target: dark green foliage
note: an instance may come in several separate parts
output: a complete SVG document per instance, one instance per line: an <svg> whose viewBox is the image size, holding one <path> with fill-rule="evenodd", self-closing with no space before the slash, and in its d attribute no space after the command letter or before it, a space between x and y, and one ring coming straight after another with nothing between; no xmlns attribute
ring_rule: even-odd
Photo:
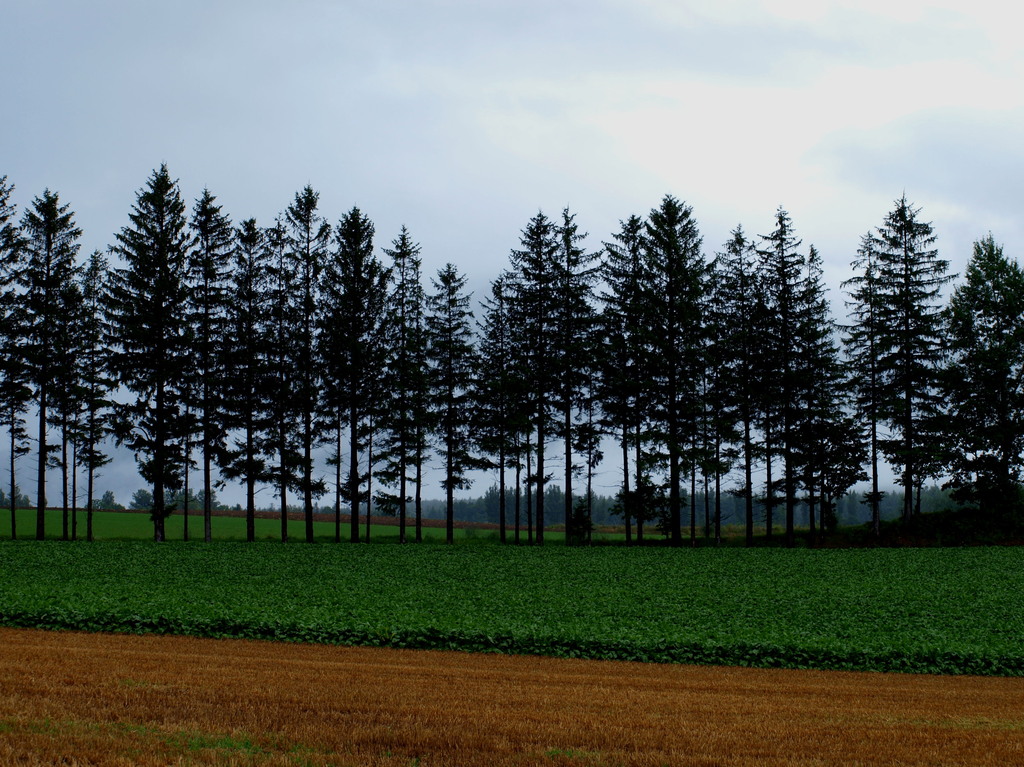
<svg viewBox="0 0 1024 767"><path fill-rule="evenodd" d="M732 493L744 500L744 521L747 546L753 545L754 527L754 500L753 471L759 455L759 448L756 431L764 389L763 354L766 316L762 294L763 286L754 247L738 225L716 259L714 316L718 327L717 342L722 352L720 383L722 395L719 408L726 413L727 421L735 426L742 472L741 485Z"/></svg>
<svg viewBox="0 0 1024 767"><path fill-rule="evenodd" d="M658 443L668 472L667 490L670 536L673 545L681 545L681 495L684 470L694 476L700 456L698 421L703 408L700 396L700 380L703 372L706 329L704 300L709 269L702 252L702 240L690 207L668 194L659 207L650 212L644 240L648 279L645 285L644 303L650 325L650 376L654 383L652 395ZM695 523L691 515L691 543L695 542Z"/></svg>
<svg viewBox="0 0 1024 767"><path fill-rule="evenodd" d="M98 250L91 254L82 276L81 285L82 304L80 332L79 377L79 399L76 403L81 410L77 436L78 462L86 471L87 540L93 540L93 502L95 477L98 469L110 462L110 458L101 448L111 432L111 396L114 383L108 372L107 331L104 307L106 298L108 273L107 260ZM101 508L114 508L101 502Z"/></svg>
<svg viewBox="0 0 1024 767"><path fill-rule="evenodd" d="M435 442L444 465L444 478L442 482L447 504L447 541L452 544L454 536L454 490L468 488L471 484L467 471L480 465L471 452L473 444L471 398L474 386L474 347L469 293L465 292L466 279L449 263L439 271L432 283L435 292L427 296L427 358L431 373L432 393L431 399L434 404Z"/></svg>
<svg viewBox="0 0 1024 767"><path fill-rule="evenodd" d="M186 307L189 323L192 367L188 374L189 411L196 420L196 431L202 451L203 487L205 497L209 499L213 487L212 466L215 461L222 461L228 425L225 421L225 389L229 373L225 359L229 298L229 277L234 241L234 232L229 218L216 203L216 198L207 188L194 205L190 225L194 236L188 262L188 301ZM211 541L211 510L208 504L203 504L204 540ZM186 472L189 459L186 451Z"/></svg>
<svg viewBox="0 0 1024 767"><path fill-rule="evenodd" d="M791 546L794 540L794 519L799 479L799 421L801 417L799 406L802 372L797 357L804 306L803 281L807 258L797 250L802 242L796 238L789 215L780 205L775 216L775 229L767 235L761 235L762 246L758 250L764 282L765 342L763 349L763 395L766 436L765 440L766 460L770 466L776 449L781 456L783 465L782 489L784 494L786 541ZM767 488L769 514L773 505L774 491L769 473Z"/></svg>
<svg viewBox="0 0 1024 767"><path fill-rule="evenodd" d="M654 382L651 371L650 334L652 330L648 311L644 302L647 295L644 289L649 278L644 247L644 221L634 214L621 223L620 231L613 235L613 242L606 243L601 276L606 289L601 295L600 329L602 342L595 353L600 365L599 380L601 406L607 427L616 433L622 453L623 478L620 493L620 511L626 524L627 542L631 541L631 523L636 520L641 531L643 521L653 518L652 511L638 501L644 492L643 451L646 428L650 417ZM630 483L630 452L632 448L636 482Z"/></svg>
<svg viewBox="0 0 1024 767"><path fill-rule="evenodd" d="M268 464L274 427L272 394L273 378L272 336L273 298L271 291L272 267L267 235L257 225L254 219L245 219L237 229L232 271L227 292L224 344L224 368L231 373L223 378L223 425L234 433L220 456L220 468L225 477L243 480L246 490L247 534L250 541L254 539L255 501L256 485L272 479Z"/></svg>
<svg viewBox="0 0 1024 767"><path fill-rule="evenodd" d="M379 472L382 482L399 492L377 494L377 504L385 511L398 512L401 542L405 542L409 483L415 484L416 541L422 538L422 476L427 450L427 439L431 430L429 407L429 376L426 355L427 341L425 321L426 299L422 284L420 250L404 226L390 248L383 251L391 260L391 291L388 298L387 320L391 341L387 346L387 384L384 388L379 424L384 436L384 444L380 454L385 467ZM340 496L335 512L340 516ZM339 448L338 477L340 482L340 452Z"/></svg>
<svg viewBox="0 0 1024 767"><path fill-rule="evenodd" d="M290 330L287 362L290 366L293 379L292 393L297 421L292 427L297 435L299 465L295 475L296 489L303 497L306 541L313 542L313 498L323 493L323 481L314 478L313 452L323 438L314 422L320 408L321 366L318 356L322 278L330 237L330 226L318 213L319 194L308 185L297 193L293 202L286 210L286 253L291 280L291 289L286 298Z"/></svg>
<svg viewBox="0 0 1024 767"><path fill-rule="evenodd" d="M296 396L297 376L293 364L295 325L291 305L295 277L293 265L288 256L286 228L280 217L273 226L266 230L266 245L269 256L269 293L270 309L266 340L266 348L269 376L267 398L270 429L264 449L274 458L273 465L267 472L277 491L280 508L282 542L288 541L287 514L288 490L296 486L298 470L302 460L301 438L295 426L300 417L298 406L301 400Z"/></svg>
<svg viewBox="0 0 1024 767"><path fill-rule="evenodd" d="M92 548L63 543L3 542L5 577L0 583L0 624L61 629L193 635L669 662L934 673L1024 675L1024 608L1019 597L1024 587L1024 549L982 548L841 551L712 549L685 552L642 548L539 549L522 547L460 546L281 547L270 545L215 544L209 547L110 542ZM416 573L416 578L382 578L381 573ZM765 588L765 573L771 573L771 588Z"/></svg>
<svg viewBox="0 0 1024 767"><path fill-rule="evenodd" d="M542 212L538 212L529 222L520 237L521 249L511 251L511 266L507 284L511 300L510 324L515 330L514 344L518 349L518 361L529 373L522 399L528 413L529 431L534 435L535 464L530 466L531 450L529 433L525 450L528 460L528 510L532 499L536 499L536 542L543 545L545 521L545 485L549 478L546 474L545 462L547 441L555 426L553 417L558 381L554 356L557 340L559 306L556 291L559 284L559 250L558 227Z"/></svg>
<svg viewBox="0 0 1024 767"><path fill-rule="evenodd" d="M184 416L185 393L181 384L188 365L189 340L187 322L180 309L187 298L187 242L185 208L177 185L164 165L152 174L146 186L140 191L130 217L131 223L116 235L116 244L110 249L125 265L112 271L109 287L108 318L111 369L117 380L131 395L129 401L115 406L115 431L118 441L134 451L143 478L153 486L152 514L155 540L164 540L164 519L175 510L167 501L168 492L182 484L182 446L188 428Z"/></svg>
<svg viewBox="0 0 1024 767"><path fill-rule="evenodd" d="M868 431L868 458L872 489L864 496L871 510L872 530L877 537L880 532L880 504L883 496L879 489L878 463L879 441L879 427L883 420L884 381L879 356L883 336L882 317L878 282L879 272L873 237L869 232L863 237L852 267L857 273L842 285L849 290L850 300L847 304L850 310L851 324L845 327L846 336L844 341L857 415Z"/></svg>
<svg viewBox="0 0 1024 767"><path fill-rule="evenodd" d="M945 431L950 449L950 467L958 499L977 505L981 511L1013 517L1024 508L1024 497L1020 488L1022 455L1024 444L1024 274L1018 263L1007 258L991 234L975 243L964 283L956 288L946 310L949 356L941 380L946 413Z"/></svg>
<svg viewBox="0 0 1024 767"><path fill-rule="evenodd" d="M555 382L555 399L553 404L558 413L558 425L564 453L564 514L567 544L572 545L580 540L573 527L574 507L572 485L574 473L573 454L577 431L575 424L577 414L584 404L584 391L591 388L587 385L594 375L595 363L594 349L596 345L594 337L596 326L592 292L598 269L593 265L598 254L586 252L580 245L587 235L580 232L574 215L566 208L556 232L558 243L556 276L554 285L555 313L554 343L551 350Z"/></svg>
<svg viewBox="0 0 1024 767"><path fill-rule="evenodd" d="M525 371L520 367L522 361L514 342L515 333L511 323L507 277L503 276L491 283L490 295L482 301L484 315L478 329L478 350L473 397L474 431L480 453L490 457L490 467L499 469L499 535L502 542L506 541L507 510L506 468L515 467L519 477L522 465L520 450L527 428L528 418L523 397L526 379ZM515 533L518 539L520 519L516 516ZM518 491L515 499L518 510Z"/></svg>
<svg viewBox="0 0 1024 767"><path fill-rule="evenodd" d="M946 274L949 262L938 258L932 224L919 220L919 209L913 208L904 195L895 205L871 240L877 266L877 304L879 326L882 330L876 350L883 389L880 412L894 432L892 438L881 440L881 447L900 474L899 480L905 490L904 517L913 513L913 495L925 477L939 473L937 429L930 427L937 414L937 380L944 347L944 333L940 289L954 277Z"/></svg>
<svg viewBox="0 0 1024 767"><path fill-rule="evenodd" d="M7 183L7 176L0 178L0 422L8 432L9 491L8 502L10 507L12 539L17 537L16 510L16 465L17 459L29 451L28 437L25 426L26 411L32 392L29 383L29 370L24 353L26 315L24 311L24 303L17 297L17 276L24 240L15 222L15 208L9 199L14 187Z"/></svg>
<svg viewBox="0 0 1024 767"><path fill-rule="evenodd" d="M337 442L335 460L341 462L341 432L347 428L349 441L349 469L344 496L351 506L350 540L359 542L360 504L365 497L369 509L371 472L363 474L358 463L362 451L370 452L368 439L372 434L372 423L380 403L386 347L389 272L373 254L374 224L357 207L353 207L336 225L333 249L327 259L323 284L324 308L321 337L324 372L324 404L325 418L335 432ZM368 490L363 492L364 479Z"/></svg>
<svg viewBox="0 0 1024 767"><path fill-rule="evenodd" d="M21 330L24 335L23 353L38 415L37 508L36 538L42 540L45 536L44 522L46 503L46 470L50 465L52 448L48 444L48 427L56 420L63 428L66 446L69 412L75 399L73 317L77 296L75 260L80 246L81 232L68 205L61 205L58 194L45 190L23 214L21 226L24 244L16 271L18 284L22 291L24 318ZM60 465L67 467L66 454Z"/></svg>

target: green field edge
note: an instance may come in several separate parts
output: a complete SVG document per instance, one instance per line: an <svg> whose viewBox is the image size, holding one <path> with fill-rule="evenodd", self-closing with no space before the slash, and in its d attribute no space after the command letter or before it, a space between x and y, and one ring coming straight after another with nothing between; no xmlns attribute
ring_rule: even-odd
<svg viewBox="0 0 1024 767"><path fill-rule="evenodd" d="M474 632L445 631L429 628L416 630L343 627L286 623L248 623L223 619L204 621L184 621L161 616L153 617L37 611L0 611L0 627L140 635L171 635L218 639L240 639L296 643L447 651L710 666L733 666L754 668L1018 677L1024 676L1024 655L977 655L945 651L919 653L895 651L880 652L857 650L849 651L742 643L712 646L699 643L645 643L599 640L566 640L549 636L492 635Z"/></svg>

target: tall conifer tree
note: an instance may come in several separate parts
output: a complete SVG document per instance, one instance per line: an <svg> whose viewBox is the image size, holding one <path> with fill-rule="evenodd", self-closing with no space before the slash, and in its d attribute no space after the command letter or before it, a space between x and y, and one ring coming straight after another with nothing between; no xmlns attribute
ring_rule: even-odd
<svg viewBox="0 0 1024 767"><path fill-rule="evenodd" d="M389 272L373 255L374 224L356 206L337 222L333 247L327 264L324 283L324 321L322 335L322 357L325 363L325 409L336 427L339 447L336 456L340 461L340 435L342 427L347 429L349 441L349 471L344 483L351 511L350 541L360 542L359 520L364 478L359 463L360 452L367 446L368 423L378 407L380 391L380 370L385 361Z"/></svg>
<svg viewBox="0 0 1024 767"><path fill-rule="evenodd" d="M107 260L100 251L94 251L89 258L81 279L82 308L81 343L79 365L82 414L79 426L78 461L86 470L86 539L93 541L94 484L98 469L110 462L110 457L100 449L110 432L111 391L114 384L108 373L108 353L105 341L107 337L104 310L106 301L108 266Z"/></svg>
<svg viewBox="0 0 1024 767"><path fill-rule="evenodd" d="M623 472L619 501L626 528L626 543L632 543L632 522L650 517L640 503L646 496L643 486L645 482L643 450L645 425L649 416L654 384L649 366L652 359L650 353L652 322L645 299L648 276L644 244L645 223L641 217L634 215L620 223L620 230L613 235L613 241L605 244L605 254L601 274L605 290L601 295L602 307L600 321L603 343L598 347L597 356L601 363L600 381L602 406L607 425L618 434ZM631 448L634 453L635 483L630 482Z"/></svg>
<svg viewBox="0 0 1024 767"><path fill-rule="evenodd" d="M946 404L947 433L951 434L950 467L958 496L965 502L977 504L979 509L1011 519L1024 509L1024 495L1020 487L1024 436L1024 268L1006 256L991 234L974 243L964 283L956 288L946 310L950 353L942 379L943 400Z"/></svg>
<svg viewBox="0 0 1024 767"><path fill-rule="evenodd" d="M25 355L38 413L38 455L36 537L41 541L45 536L46 470L50 465L50 448L47 438L52 416L50 409L53 398L66 389L70 349L70 340L66 337L58 340L58 335L68 332L72 286L76 277L75 261L80 245L81 232L68 205L61 205L58 195L46 189L24 213L21 227L25 242L18 280L23 292L25 307ZM63 532L67 538L67 524ZM59 355L62 350L69 354Z"/></svg>
<svg viewBox="0 0 1024 767"><path fill-rule="evenodd" d="M435 292L428 296L428 356L432 373L434 405L436 409L436 444L444 465L444 477L442 485L446 495L446 539L449 544L454 543L454 490L469 488L471 481L466 473L478 465L472 455L472 432L471 394L473 389L474 351L470 297L465 291L466 278L450 263L440 270L432 282Z"/></svg>
<svg viewBox="0 0 1024 767"><path fill-rule="evenodd" d="M265 232L251 218L243 221L237 230L232 272L227 292L224 355L226 369L229 373L224 380L224 425L235 434L221 455L221 468L226 477L242 479L245 487L246 535L249 541L255 540L255 493L257 484L272 479L268 464L268 453L273 441L274 425L271 400L273 379L272 331L273 305L271 289L271 256Z"/></svg>
<svg viewBox="0 0 1024 767"><path fill-rule="evenodd" d="M773 362L766 372L770 375L763 390L769 399L768 410L777 414L782 422L767 426L776 434L783 463L782 487L784 496L787 546L795 542L795 512L799 482L799 450L798 446L800 373L796 358L801 317L802 282L807 258L798 251L801 241L796 237L789 214L780 205L775 214L775 230L761 237L762 246L758 249L765 282L768 314L764 349ZM773 441L768 441L766 459L770 464ZM773 499L773 489L768 487L770 505Z"/></svg>
<svg viewBox="0 0 1024 767"><path fill-rule="evenodd" d="M321 275L327 255L331 227L318 213L319 194L308 185L297 194L285 214L287 225L287 250L292 278L292 292L289 298L292 325L290 358L295 384L293 391L299 421L297 425L301 454L297 475L297 491L302 493L306 541L313 543L313 498L323 492L323 482L314 478L313 452L321 440L315 421L320 405L320 365L316 355L321 297Z"/></svg>
<svg viewBox="0 0 1024 767"><path fill-rule="evenodd" d="M8 432L11 530L12 539L17 537L16 507L18 495L16 480L16 459L29 451L28 438L25 424L27 404L33 395L29 383L29 372L24 353L25 321L24 301L18 296L17 279L24 240L15 220L16 210L10 198L14 188L3 175L0 179L0 421Z"/></svg>
<svg viewBox="0 0 1024 767"><path fill-rule="evenodd" d="M228 306L228 279L234 243L234 234L230 220L209 190L205 189L194 205L190 224L194 236L188 264L188 308L194 381L190 389L195 399L191 409L196 416L202 451L204 541L211 542L212 532L213 464L220 460L226 437L224 390L228 373L223 364Z"/></svg>
<svg viewBox="0 0 1024 767"><path fill-rule="evenodd" d="M120 384L130 393L130 401L117 405L116 435L120 443L128 445L135 453L142 477L153 486L153 507L154 539L165 540L165 520L173 511L168 498L181 483L180 445L186 428L183 422L184 395L180 383L188 363L187 324L180 311L187 293L187 227L184 204L177 183L171 177L165 164L159 167L138 194L129 222L116 236L116 244L110 249L125 264L111 273L108 307L112 370Z"/></svg>
<svg viewBox="0 0 1024 767"><path fill-rule="evenodd" d="M385 435L385 444L381 456L386 464L381 476L385 485L398 488L397 494L381 494L382 503L393 508L399 516L399 541L405 543L409 500L408 485L422 474L422 461L426 447L424 438L430 429L426 421L429 417L423 392L427 385L425 313L425 295L422 284L420 250L403 225L398 236L384 252L391 260L391 290L388 302L388 322L391 338L387 363L388 383L380 423ZM417 483L416 494L420 498L420 489Z"/></svg>
<svg viewBox="0 0 1024 767"><path fill-rule="evenodd" d="M524 364L529 371L528 390L523 394L529 413L530 430L535 436L535 470L528 470L527 484L536 499L536 543L544 544L546 468L546 444L553 427L553 412L558 384L553 356L556 343L558 312L557 290L559 273L559 247L557 226L542 212L537 213L522 232L520 240L521 249L511 251L510 285L513 297L511 321L516 333ZM528 510L531 497L528 492Z"/></svg>
<svg viewBox="0 0 1024 767"><path fill-rule="evenodd" d="M919 219L919 211L903 195L878 229L871 242L877 257L878 279L878 320L882 331L878 348L880 370L886 385L882 414L896 434L882 443L882 447L899 473L904 492L903 516L908 519L914 511L913 495L934 454L933 435L923 427L936 412L939 367L944 351L944 327L940 294L942 287L954 277L947 274L948 262L938 257L932 225Z"/></svg>
<svg viewBox="0 0 1024 767"><path fill-rule="evenodd" d="M555 345L552 350L553 361L556 367L556 402L559 413L559 424L564 452L564 511L566 544L571 545L579 538L573 526L574 505L572 483L574 471L573 452L575 441L575 417L582 404L585 384L590 379L593 355L586 353L594 323L594 314L592 290L597 270L593 264L598 254L588 253L580 246L587 234L579 232L574 216L566 207L556 233L558 241L557 284L555 288L556 316Z"/></svg>
<svg viewBox="0 0 1024 767"><path fill-rule="evenodd" d="M645 302L650 306L652 362L656 416L668 472L668 515L669 537L672 545L681 546L681 486L684 468L689 468L692 482L698 458L697 420L700 411L699 382L704 362L702 358L705 331L704 298L708 268L701 251L702 240L691 208L667 194L659 207L651 211L646 227L645 250L650 277ZM695 522L691 505L691 545L695 545Z"/></svg>

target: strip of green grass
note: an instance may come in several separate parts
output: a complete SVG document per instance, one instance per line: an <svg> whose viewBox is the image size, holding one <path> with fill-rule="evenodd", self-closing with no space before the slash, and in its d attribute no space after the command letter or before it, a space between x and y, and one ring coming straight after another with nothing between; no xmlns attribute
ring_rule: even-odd
<svg viewBox="0 0 1024 767"><path fill-rule="evenodd" d="M878 550L695 550L492 546L276 545L110 542L100 543L0 542L0 624L49 628L163 633L661 661L1024 676L1024 550L1016 548Z"/></svg>
<svg viewBox="0 0 1024 767"><path fill-rule="evenodd" d="M96 511L94 515L94 539L98 541L127 540L147 541L153 538L153 525L147 513L123 513ZM246 541L245 518L214 515L211 526L214 541ZM255 519L255 536L258 541L280 541L280 519ZM17 510L17 527L20 539L32 539L35 535L36 510ZM50 540L61 539L63 530L62 511L47 509L46 513L46 537ZM165 534L169 541L183 541L184 517L176 512L165 521ZM371 529L371 540L385 542L398 542L399 526L372 524ZM455 528L455 539L498 540L498 532L493 530ZM333 542L335 538L335 526L333 522L315 521L314 526L315 541ZM203 521L201 513L192 512L189 519L190 539L203 540ZM305 540L304 521L291 519L288 524L290 541ZM443 528L423 527L423 537L431 542L444 541L446 532ZM0 512L0 540L10 538L10 511ZM79 509L77 531L79 539L86 538L86 513ZM343 521L341 533L343 541L349 540L349 524ZM407 539L415 535L414 520L409 520L407 527ZM548 533L556 539L565 540L558 533ZM365 535L365 523L360 526L361 536Z"/></svg>

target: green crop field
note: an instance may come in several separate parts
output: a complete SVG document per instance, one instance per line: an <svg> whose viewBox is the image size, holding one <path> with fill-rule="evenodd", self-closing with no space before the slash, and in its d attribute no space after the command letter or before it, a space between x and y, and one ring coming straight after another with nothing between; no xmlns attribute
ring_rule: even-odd
<svg viewBox="0 0 1024 767"><path fill-rule="evenodd" d="M828 550L716 549L513 547L468 541L462 545L380 545L104 542L96 543L0 541L0 623L12 626L183 634L678 662L953 673L1024 675L1024 548Z"/></svg>

